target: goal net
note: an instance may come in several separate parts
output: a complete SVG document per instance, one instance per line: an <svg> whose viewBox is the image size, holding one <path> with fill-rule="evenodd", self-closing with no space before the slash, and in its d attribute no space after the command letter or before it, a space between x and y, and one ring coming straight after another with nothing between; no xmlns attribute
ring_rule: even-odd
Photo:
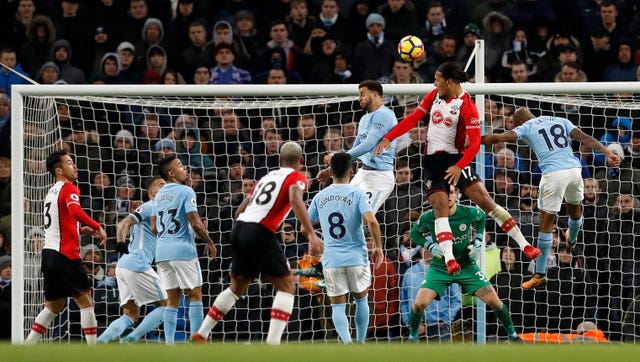
<svg viewBox="0 0 640 362"><path fill-rule="evenodd" d="M158 159L174 152L189 167L190 177L187 184L196 190L200 215L220 251L215 261L201 255L205 309L229 283L230 255L229 236L235 211L258 178L278 166L277 147L286 140L300 141L304 148L306 176L311 180L322 166L325 153L352 147L362 110L357 100L357 85L340 86L244 86L240 87L186 86L90 86L68 87L28 86L14 87L12 127L14 192L13 197L13 342L21 344L43 304L42 281L39 267L43 236L42 200L54 180L46 172L44 160L54 149L67 149L78 164L82 208L104 226L110 238L105 249L97 246L97 240L81 238L81 256L92 279L99 333L120 314L114 267L118 257L114 250L116 223L146 199L145 184L157 171L155 165ZM607 169L598 154L574 144L575 151L584 161L583 176L589 185L599 185L600 192L591 203L593 187L587 187L584 228L573 256L562 252L567 219L562 211L558 223L557 242L549 262L549 283L545 289L525 292L519 285L533 273L529 262L492 221L487 221L486 250L482 253L490 280L510 310L518 332L572 332L581 322L592 321L612 340L634 340L640 333L634 298L640 278L635 246L640 175L640 137L630 137L640 111L636 101L640 88L634 84L593 88L595 84L553 85L470 84L464 87L472 93L484 93L484 102L478 106L487 133L512 128L510 115L516 107L527 106L537 115L564 116L596 138L603 137L608 144L619 143L626 155L620 170ZM397 187L377 215L382 227L387 263L374 272L370 295L371 319L368 337L371 341L403 340L407 337L408 311L426 271L423 255L406 237L414 219L429 208L424 191L422 153L427 120L399 140L396 163ZM506 144L484 150L475 167L486 174L485 184L498 203L512 212L528 240L535 240L539 218L535 199L540 175L534 155L523 144ZM424 322L427 341L486 339L490 341L506 338L490 310L485 317L474 299L453 288L441 302L432 304ZM268 327L273 293L272 285L256 281L212 333L212 339L225 342L264 341ZM289 341L336 341L328 298L313 278L296 277L297 288L294 311L282 340ZM294 216L290 215L277 232L292 270L305 268L317 262L306 255L307 243ZM385 85L385 101L401 120L430 89L431 85ZM71 300L44 337L51 341L67 341L81 338L79 310ZM187 340L189 331L185 302L181 304L176 340ZM312 180L304 199L309 200L322 186ZM161 328L145 336L147 341L163 340Z"/></svg>

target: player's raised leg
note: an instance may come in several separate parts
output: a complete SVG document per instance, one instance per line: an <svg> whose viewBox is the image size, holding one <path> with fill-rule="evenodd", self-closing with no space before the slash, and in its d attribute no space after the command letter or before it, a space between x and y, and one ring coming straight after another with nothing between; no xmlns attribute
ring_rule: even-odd
<svg viewBox="0 0 640 362"><path fill-rule="evenodd" d="M460 272L460 266L455 259L453 252L453 235L449 221L449 212L450 196L445 190L439 190L429 194L429 201L433 207L435 215L435 230L436 239L442 251L449 274L454 274Z"/></svg>
<svg viewBox="0 0 640 362"><path fill-rule="evenodd" d="M513 238L526 256L530 259L535 259L540 255L541 251L537 248L533 247L525 238L517 224L508 211L495 203L482 183L478 182L474 183L464 190L464 193L482 209L488 216L492 217L495 221L502 229L506 233Z"/></svg>

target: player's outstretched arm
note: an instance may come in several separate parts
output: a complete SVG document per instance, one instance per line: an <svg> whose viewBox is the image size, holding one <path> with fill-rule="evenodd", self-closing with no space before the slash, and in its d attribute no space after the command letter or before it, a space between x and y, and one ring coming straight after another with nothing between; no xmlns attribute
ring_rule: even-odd
<svg viewBox="0 0 640 362"><path fill-rule="evenodd" d="M75 203L71 203L68 208L71 215L74 219L82 224L87 226L92 229L91 235L95 237L100 239L100 245L104 245L107 239L107 235L105 231L100 224L89 217L84 211L79 204Z"/></svg>
<svg viewBox="0 0 640 362"><path fill-rule="evenodd" d="M303 190L296 184L289 186L289 198L293 211L295 215L301 223L302 230L312 231L313 227L303 200ZM309 242L309 251L311 255L320 255L323 251L323 242L312 232L308 232L307 235Z"/></svg>
<svg viewBox="0 0 640 362"><path fill-rule="evenodd" d="M209 235L197 212L193 211L187 214L188 219L190 223L196 234L199 238L207 243L205 251L208 255L210 259L214 259L217 254L217 250L215 246L213 241Z"/></svg>
<svg viewBox="0 0 640 362"><path fill-rule="evenodd" d="M375 244L375 248L372 254L374 265L374 270L380 267L384 259L384 254L382 249L381 234L380 227L378 222L373 212L366 212L363 216L365 222L368 226Z"/></svg>
<svg viewBox="0 0 640 362"><path fill-rule="evenodd" d="M491 134L482 136L482 140L481 143L485 145L492 145L496 143L503 142L515 142L517 139L517 134L510 130L503 133L495 134Z"/></svg>
<svg viewBox="0 0 640 362"><path fill-rule="evenodd" d="M578 128L576 127L570 132L570 136L574 139L584 144L593 149L596 149L603 153L607 158L607 165L615 167L619 167L621 161L620 157L616 154L612 152L601 144L598 140L593 137L588 135Z"/></svg>

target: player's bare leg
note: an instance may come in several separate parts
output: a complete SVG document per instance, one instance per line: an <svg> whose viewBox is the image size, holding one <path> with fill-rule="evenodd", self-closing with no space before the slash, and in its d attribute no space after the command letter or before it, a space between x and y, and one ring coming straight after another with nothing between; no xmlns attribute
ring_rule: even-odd
<svg viewBox="0 0 640 362"><path fill-rule="evenodd" d="M415 298L409 318L409 341L418 341L419 335L420 326L424 321L424 311L427 307L437 296L436 292L428 288L420 288Z"/></svg>
<svg viewBox="0 0 640 362"><path fill-rule="evenodd" d="M453 254L453 234L449 222L449 204L448 193L443 191L436 191L429 195L428 200L433 207L436 219L435 220L435 231L437 241L442 251L449 274L454 274L460 272L460 265L457 263Z"/></svg>
<svg viewBox="0 0 640 362"><path fill-rule="evenodd" d="M293 309L295 288L291 275L287 275L282 277L273 278L271 282L274 286L276 293L272 306L270 323L266 343L272 345L279 345L281 342L281 337L287 324Z"/></svg>
<svg viewBox="0 0 640 362"><path fill-rule="evenodd" d="M196 333L192 334L191 340L194 342L206 342L211 331L215 326L234 305L239 298L246 293L252 281L251 279L247 278L240 279L232 277L230 286L221 292L216 298L213 304L204 319L200 327Z"/></svg>
<svg viewBox="0 0 640 362"><path fill-rule="evenodd" d="M484 186L481 182L476 182L465 189L464 193L484 211L488 216L492 217L505 233L515 240L526 256L532 260L538 257L541 253L539 249L534 247L527 241L513 218L508 211L495 203Z"/></svg>
<svg viewBox="0 0 640 362"><path fill-rule="evenodd" d="M514 341L521 341L515 330L512 320L507 307L499 298L492 286L486 286L477 290L474 294L488 306L493 310L508 336L509 340Z"/></svg>
<svg viewBox="0 0 640 362"><path fill-rule="evenodd" d="M175 333L177 326L177 316L179 305L180 298L182 294L182 290L178 288L166 290L168 296L167 301L167 305L164 310L163 315L165 338L165 343L168 345L173 345L175 342Z"/></svg>
<svg viewBox="0 0 640 362"><path fill-rule="evenodd" d="M550 213L540 209L540 222L537 245L541 251L541 255L535 262L535 273L533 277L523 283L522 286L525 289L531 289L544 287L547 283L546 274L547 263L553 242L553 233L552 235L553 227L556 222L556 214Z"/></svg>

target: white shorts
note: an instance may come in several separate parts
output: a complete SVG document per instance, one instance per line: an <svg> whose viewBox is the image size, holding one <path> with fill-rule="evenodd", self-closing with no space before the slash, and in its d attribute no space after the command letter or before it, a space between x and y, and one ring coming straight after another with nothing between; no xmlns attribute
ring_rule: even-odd
<svg viewBox="0 0 640 362"><path fill-rule="evenodd" d="M162 261L157 263L157 267L162 287L166 290L179 289L193 289L202 285L202 273L198 259L197 257L191 260L178 260Z"/></svg>
<svg viewBox="0 0 640 362"><path fill-rule="evenodd" d="M395 176L394 171L390 170L389 171L367 170L360 168L351 181L350 184L359 188L367 194L369 201L374 213L376 213L384 203L395 187Z"/></svg>
<svg viewBox="0 0 640 362"><path fill-rule="evenodd" d="M369 265L356 265L358 266L353 266L330 268L324 268L323 272L326 284L326 294L330 297L336 297L344 295L350 292L361 293L371 286L371 271Z"/></svg>
<svg viewBox="0 0 640 362"><path fill-rule="evenodd" d="M560 211L563 200L564 199L567 203L577 205L584 199L584 186L580 168L570 168L572 169L554 171L549 173L543 174L540 183L539 187L538 208L546 212L554 214Z"/></svg>
<svg viewBox="0 0 640 362"><path fill-rule="evenodd" d="M121 306L125 304L130 300L133 300L137 306L140 306L160 301L167 299L167 293L161 286L158 274L151 268L144 272L138 272L123 268L116 267L116 275L118 283L120 302Z"/></svg>

